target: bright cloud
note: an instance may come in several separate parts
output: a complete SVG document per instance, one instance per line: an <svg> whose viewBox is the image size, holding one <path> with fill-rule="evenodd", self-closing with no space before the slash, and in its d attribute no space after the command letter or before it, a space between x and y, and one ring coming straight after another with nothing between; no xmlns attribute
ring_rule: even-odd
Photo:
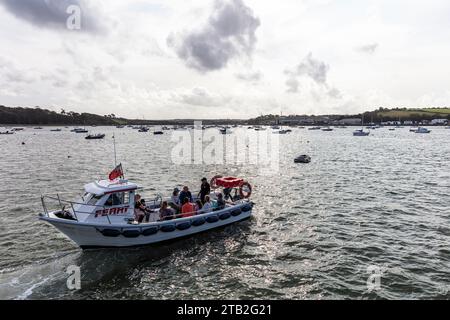
<svg viewBox="0 0 450 320"><path fill-rule="evenodd" d="M180 0L88 0L20 0L0 0L0 104L11 106L35 106L105 114L114 113L121 116L152 119L167 118L248 118L264 113L351 113L382 106L421 106L425 104L447 105L450 74L447 70L450 45L448 41L450 2L441 0L399 2L386 0L357 2L296 0L271 1L251 0L195 0L187 2ZM81 12L81 30L67 30L68 4L80 6Z"/></svg>

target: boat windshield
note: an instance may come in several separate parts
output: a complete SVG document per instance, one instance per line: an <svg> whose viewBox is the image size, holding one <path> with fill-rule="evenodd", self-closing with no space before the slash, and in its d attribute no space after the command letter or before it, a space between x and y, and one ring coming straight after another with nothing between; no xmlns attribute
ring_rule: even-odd
<svg viewBox="0 0 450 320"><path fill-rule="evenodd" d="M90 199L87 202L87 204L92 205L96 205L97 203L102 197L101 195L89 194L88 195L83 197L86 199Z"/></svg>

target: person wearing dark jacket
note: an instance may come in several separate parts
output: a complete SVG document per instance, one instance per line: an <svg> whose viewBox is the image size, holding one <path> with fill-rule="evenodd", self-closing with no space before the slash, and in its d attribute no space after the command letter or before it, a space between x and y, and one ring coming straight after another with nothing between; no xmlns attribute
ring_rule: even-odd
<svg viewBox="0 0 450 320"><path fill-rule="evenodd" d="M192 195L187 186L184 186L182 191L180 192L179 196L179 200L182 205L183 203L184 198L188 198L189 202L193 202L193 200Z"/></svg>
<svg viewBox="0 0 450 320"><path fill-rule="evenodd" d="M211 191L210 184L208 183L206 178L202 178L201 181L202 182L199 194L202 204L205 202L205 196L209 195Z"/></svg>

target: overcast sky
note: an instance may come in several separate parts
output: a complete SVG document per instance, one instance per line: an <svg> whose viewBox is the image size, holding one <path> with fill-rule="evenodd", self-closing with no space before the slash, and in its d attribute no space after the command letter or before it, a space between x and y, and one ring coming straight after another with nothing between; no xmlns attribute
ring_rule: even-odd
<svg viewBox="0 0 450 320"><path fill-rule="evenodd" d="M0 104L11 106L39 106L56 110L64 109L147 119L180 118L246 118L268 113L301 114L354 113L382 106L389 107L405 106L414 107L450 105L450 2L446 0L358 0L216 0L127 0L0 0ZM81 30L67 29L67 7L73 4L81 7Z"/></svg>

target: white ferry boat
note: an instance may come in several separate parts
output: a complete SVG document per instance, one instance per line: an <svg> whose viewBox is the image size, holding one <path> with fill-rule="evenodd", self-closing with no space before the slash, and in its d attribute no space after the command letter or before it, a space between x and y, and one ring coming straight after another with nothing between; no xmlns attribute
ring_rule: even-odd
<svg viewBox="0 0 450 320"><path fill-rule="evenodd" d="M418 127L417 130L413 131L416 133L429 133L432 131L428 129L423 127Z"/></svg>
<svg viewBox="0 0 450 320"><path fill-rule="evenodd" d="M219 207L209 212L196 211L189 214L176 214L169 220L162 220L159 210L163 201L167 201L171 206L171 198L167 197L157 196L146 204L146 209L153 217L147 222L138 222L135 217L135 200L140 187L136 184L125 179L101 180L84 185L85 194L77 201L68 201L61 199L59 195L55 197L41 195L43 211L38 218L52 225L82 248L109 247L126 247L153 244L202 232L234 223L251 217L253 204L249 199L252 185L240 178L215 176L211 181L211 186L215 188L224 188L225 199L230 196L229 201L225 201L224 207ZM211 200L215 202L219 195L214 188L210 195ZM56 210L51 210L48 204L52 201L57 208ZM197 199L192 192L193 202ZM231 194L233 189L235 193L232 198Z"/></svg>

